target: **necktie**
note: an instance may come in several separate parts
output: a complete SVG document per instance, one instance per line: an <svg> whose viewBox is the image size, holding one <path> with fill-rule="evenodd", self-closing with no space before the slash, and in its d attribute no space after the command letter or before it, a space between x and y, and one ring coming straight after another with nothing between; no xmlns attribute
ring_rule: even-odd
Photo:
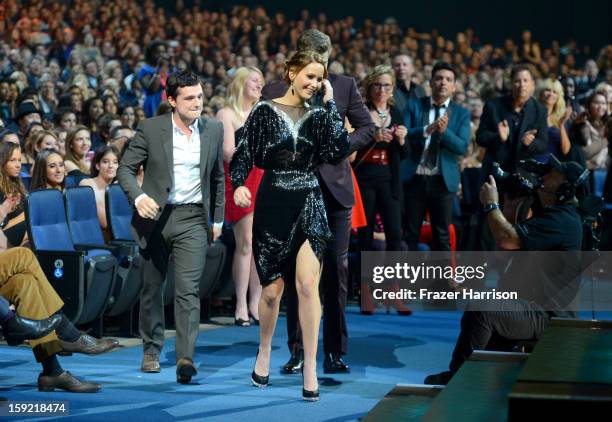
<svg viewBox="0 0 612 422"><path fill-rule="evenodd" d="M424 165L429 169L435 168L437 163L437 158L439 147L439 133L437 130L432 133L429 145L427 150L426 157ZM440 111L443 106L439 106L434 104L434 122L440 117Z"/></svg>

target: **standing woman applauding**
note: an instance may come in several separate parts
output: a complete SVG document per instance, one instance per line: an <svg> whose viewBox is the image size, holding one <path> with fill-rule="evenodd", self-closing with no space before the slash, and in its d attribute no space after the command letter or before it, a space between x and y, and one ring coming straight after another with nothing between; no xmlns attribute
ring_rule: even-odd
<svg viewBox="0 0 612 422"><path fill-rule="evenodd" d="M353 165L359 185L367 221L367 226L359 229L360 246L362 251L371 250L374 230L376 212L381 215L385 235L386 251L401 251L401 196L400 161L405 155L407 130L403 123L401 112L395 108L392 97L395 84L394 72L390 66L378 65L364 80L365 100L377 129L370 144L359 150Z"/></svg>

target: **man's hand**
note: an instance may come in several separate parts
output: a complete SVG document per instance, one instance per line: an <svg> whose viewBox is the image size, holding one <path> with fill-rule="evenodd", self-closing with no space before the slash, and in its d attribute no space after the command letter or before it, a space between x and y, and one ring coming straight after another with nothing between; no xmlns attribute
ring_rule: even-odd
<svg viewBox="0 0 612 422"><path fill-rule="evenodd" d="M221 236L222 232L222 227L213 227L212 232L213 235L212 240L214 242Z"/></svg>
<svg viewBox="0 0 612 422"><path fill-rule="evenodd" d="M509 126L507 120L504 120L498 124L498 133L500 138L502 142L506 142L509 136Z"/></svg>
<svg viewBox="0 0 612 422"><path fill-rule="evenodd" d="M489 183L485 182L481 188L480 193L480 200L483 205L487 205L493 203L499 203L499 196L495 180L491 174L489 177Z"/></svg>
<svg viewBox="0 0 612 422"><path fill-rule="evenodd" d="M246 186L239 186L234 192L234 201L236 205L242 208L248 208L251 203L251 193Z"/></svg>
<svg viewBox="0 0 612 422"><path fill-rule="evenodd" d="M448 113L447 113L438 119L438 131L441 135L444 134L444 133L448 126L449 118Z"/></svg>
<svg viewBox="0 0 612 422"><path fill-rule="evenodd" d="M536 128L525 132L523 136L523 140L522 141L525 146L529 146L532 143L536 136L537 132Z"/></svg>
<svg viewBox="0 0 612 422"><path fill-rule="evenodd" d="M426 127L425 132L426 136L430 136L434 131L438 129L438 124L439 120L440 119L436 120Z"/></svg>
<svg viewBox="0 0 612 422"><path fill-rule="evenodd" d="M140 200L136 206L137 211L140 216L144 218L154 219L157 215L160 210L159 206L151 197L145 196Z"/></svg>

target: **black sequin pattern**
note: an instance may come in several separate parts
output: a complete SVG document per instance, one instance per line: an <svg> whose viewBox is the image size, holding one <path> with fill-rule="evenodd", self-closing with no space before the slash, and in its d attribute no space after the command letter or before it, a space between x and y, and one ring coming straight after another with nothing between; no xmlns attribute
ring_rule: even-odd
<svg viewBox="0 0 612 422"><path fill-rule="evenodd" d="M302 111L301 116L295 120L280 105L270 101L261 101L252 110L237 141L236 151L230 164L230 175L234 189L243 185L254 164L265 171L258 191L254 214L253 233L253 250L257 269L262 284L266 285L280 277L285 277L295 265L295 259L300 246L307 240L321 263L326 244L332 237L327 220L322 195L316 175L317 166L326 163L335 164L348 156L350 144L348 134L332 99L323 107L315 107Z"/></svg>

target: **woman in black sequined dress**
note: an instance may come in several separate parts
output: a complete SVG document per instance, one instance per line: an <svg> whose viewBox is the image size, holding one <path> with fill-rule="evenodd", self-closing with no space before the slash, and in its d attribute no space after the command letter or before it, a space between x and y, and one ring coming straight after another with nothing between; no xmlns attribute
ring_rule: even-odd
<svg viewBox="0 0 612 422"><path fill-rule="evenodd" d="M261 101L253 109L244 126L244 130L237 140L237 148L230 165L235 204L246 207L250 205L251 194L244 184L253 164L265 171L259 188L254 212L253 235L253 249L257 270L264 289L259 304L260 326L260 346L252 379L256 386L267 386L270 363L271 342L278 315L280 301L285 282L292 283L294 273L299 302L299 315L304 347L304 381L303 398L309 400L318 400L318 386L316 372L316 354L321 309L318 286L325 246L331 238L320 188L315 172L319 164L336 162L349 155L349 138L335 105L331 86L325 78L327 74L322 57L315 52L297 52L286 64L285 78L290 87L284 96L270 101ZM323 106L308 106L308 102L322 86L324 90Z"/></svg>

